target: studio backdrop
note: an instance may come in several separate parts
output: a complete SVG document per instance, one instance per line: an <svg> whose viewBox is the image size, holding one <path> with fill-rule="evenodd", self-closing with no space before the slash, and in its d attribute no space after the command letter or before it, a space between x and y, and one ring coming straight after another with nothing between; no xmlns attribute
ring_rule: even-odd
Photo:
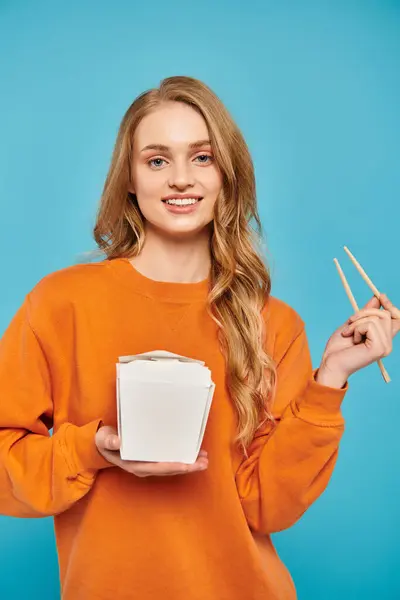
<svg viewBox="0 0 400 600"><path fill-rule="evenodd" d="M329 336L352 312L332 259L338 257L360 306L372 295L342 250L346 244L361 262L376 285L399 306L400 300L399 254L400 192L400 3L395 1L251 1L185 2L87 1L1 0L0 5L0 133L1 273L0 328L1 334L31 288L46 274L75 263L84 252L94 248L91 231L119 123L125 110L138 94L172 75L189 75L202 80L220 96L243 132L254 159L259 207L272 275L272 293L292 305L305 321L315 367ZM384 362L393 382L385 384L376 363L353 376L343 405L346 427L335 471L326 491L294 527L272 537L294 579L300 600L394 600L400 597L400 555L398 550L400 475L400 340L395 340L393 352ZM0 517L0 596L6 600L53 600L59 597L58 566L51 518L28 520ZM0 392L0 403L13 402Z"/></svg>

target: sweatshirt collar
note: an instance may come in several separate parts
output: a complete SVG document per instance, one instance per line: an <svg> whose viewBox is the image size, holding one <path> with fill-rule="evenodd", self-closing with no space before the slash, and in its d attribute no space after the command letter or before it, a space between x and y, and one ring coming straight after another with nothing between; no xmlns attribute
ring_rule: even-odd
<svg viewBox="0 0 400 600"><path fill-rule="evenodd" d="M210 280L208 278L196 283L183 283L158 281L147 277L141 273L135 268L127 257L117 257L119 258L107 259L105 262L114 275L123 283L137 293L162 301L179 302L206 301L208 295Z"/></svg>

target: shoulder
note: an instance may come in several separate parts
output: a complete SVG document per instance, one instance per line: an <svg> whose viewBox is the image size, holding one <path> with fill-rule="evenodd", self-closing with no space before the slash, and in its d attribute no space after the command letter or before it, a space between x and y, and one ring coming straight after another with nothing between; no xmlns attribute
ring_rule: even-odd
<svg viewBox="0 0 400 600"><path fill-rule="evenodd" d="M41 317L50 312L57 312L58 309L65 309L93 296L101 292L108 275L107 260L94 263L85 263L69 266L50 273L40 279L27 295L31 315Z"/></svg>
<svg viewBox="0 0 400 600"><path fill-rule="evenodd" d="M305 323L299 314L294 308L284 301L276 297L270 295L266 301L262 312L265 324L267 352L274 357L278 361L292 343L305 329Z"/></svg>
<svg viewBox="0 0 400 600"><path fill-rule="evenodd" d="M274 296L270 295L266 301L263 310L263 314L264 320L267 326L278 331L296 335L298 333L304 328L304 321L296 310L286 302Z"/></svg>

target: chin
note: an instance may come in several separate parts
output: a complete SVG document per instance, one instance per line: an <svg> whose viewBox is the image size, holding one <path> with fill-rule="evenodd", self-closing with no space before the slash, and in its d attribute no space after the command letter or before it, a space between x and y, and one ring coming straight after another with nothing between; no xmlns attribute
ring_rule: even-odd
<svg viewBox="0 0 400 600"><path fill-rule="evenodd" d="M175 228L165 229L164 231L166 235L177 238L184 239L195 237L209 229L209 226L201 226L203 227L193 228L194 227L188 228Z"/></svg>
<svg viewBox="0 0 400 600"><path fill-rule="evenodd" d="M163 223L152 223L150 226L162 236L185 239L196 236L207 231L211 232L211 221L199 223L192 223L168 224L164 221Z"/></svg>

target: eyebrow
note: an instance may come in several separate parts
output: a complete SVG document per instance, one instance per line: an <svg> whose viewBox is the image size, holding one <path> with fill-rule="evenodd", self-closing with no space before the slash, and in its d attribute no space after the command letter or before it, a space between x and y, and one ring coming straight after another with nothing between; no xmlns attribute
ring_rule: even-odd
<svg viewBox="0 0 400 600"><path fill-rule="evenodd" d="M141 152L152 149L153 150L157 150L165 152L169 152L171 148L167 146L162 144L149 144L142 149ZM211 141L208 139L204 139L206 140L200 140L189 144L189 148L192 149L204 146L205 145L211 145Z"/></svg>

